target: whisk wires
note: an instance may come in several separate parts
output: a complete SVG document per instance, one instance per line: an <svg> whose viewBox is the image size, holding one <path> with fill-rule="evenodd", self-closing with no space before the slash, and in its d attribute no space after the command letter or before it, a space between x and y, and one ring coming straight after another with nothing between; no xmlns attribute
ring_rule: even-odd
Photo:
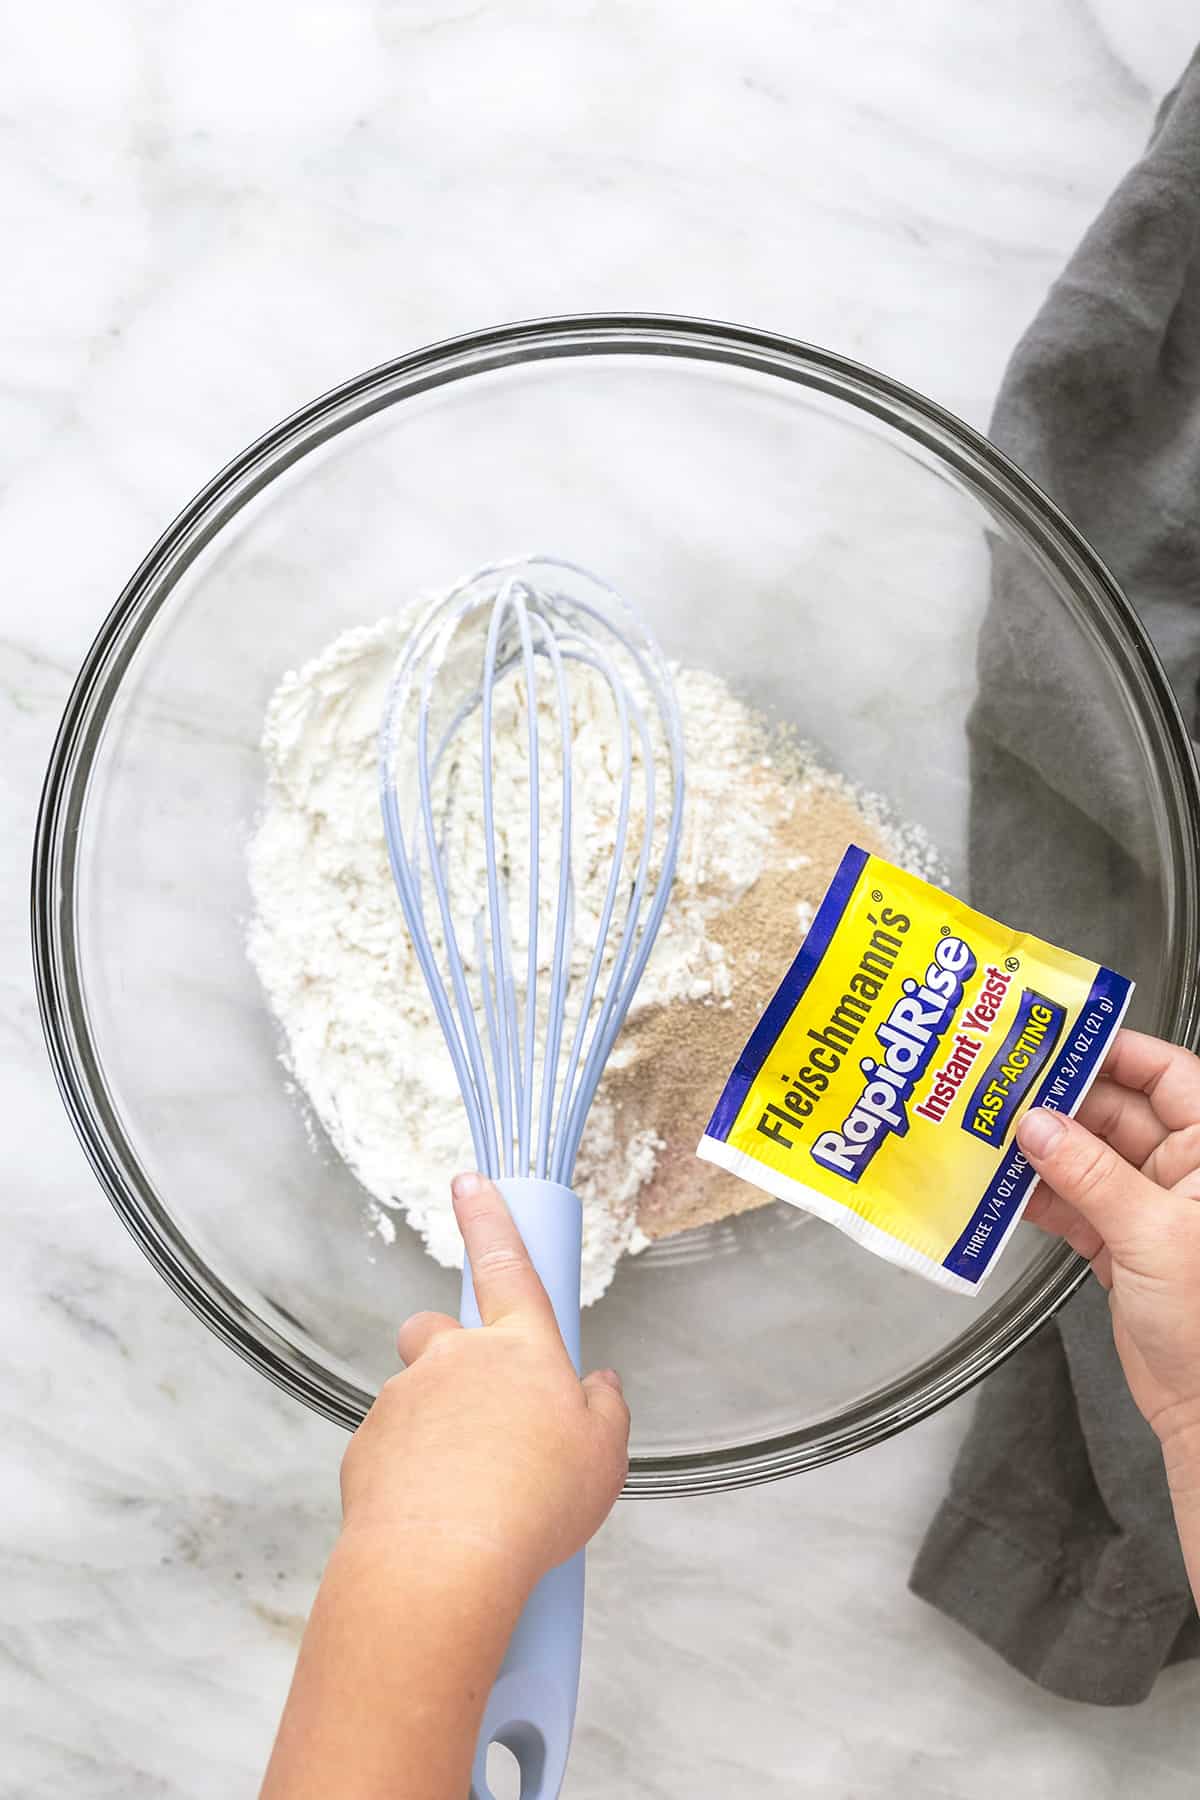
<svg viewBox="0 0 1200 1800"><path fill-rule="evenodd" d="M418 620L399 657L380 728L379 775L385 838L399 900L448 1048L480 1168L493 1176L532 1175L569 1185L589 1109L662 922L678 852L684 796L682 728L668 668L650 632L616 590L576 564L534 556L484 568L431 605ZM607 705L609 737L601 749L612 760L611 815L581 821L574 769L577 729L600 730L595 708ZM591 847L589 941L581 938L575 861L585 825ZM462 830L482 832L483 893L463 892ZM519 777L497 755L499 731L522 732L525 758ZM608 868L595 863L598 841Z"/></svg>

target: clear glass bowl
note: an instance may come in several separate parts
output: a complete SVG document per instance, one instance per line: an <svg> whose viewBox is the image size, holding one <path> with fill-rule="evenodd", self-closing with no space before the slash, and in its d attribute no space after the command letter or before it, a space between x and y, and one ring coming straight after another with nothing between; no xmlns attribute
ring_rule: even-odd
<svg viewBox="0 0 1200 1800"><path fill-rule="evenodd" d="M497 556L539 548L595 566L645 608L668 655L718 669L754 702L792 721L830 763L925 827L946 856L956 889L1013 921L1111 960L1139 981L1135 1022L1183 1040L1196 1027L1198 795L1190 748L1164 677L1128 605L1094 554L1039 492L985 441L924 399L834 355L769 335L686 319L604 315L505 327L401 357L318 400L253 444L188 506L140 566L101 629L69 701L46 780L35 858L34 945L47 1037L67 1105L102 1184L145 1253L202 1318L255 1366L316 1409L352 1427L389 1371L395 1321L421 1306L456 1309L457 1277L435 1265L404 1226L391 1248L369 1235L355 1178L310 1131L244 948L247 836L261 799L260 723L274 684L336 634ZM620 1268L609 1294L584 1315L585 1362L622 1368L634 1411L631 1493L681 1493L764 1480L847 1453L920 1418L979 1379L1049 1316L1081 1279L1082 1265L1032 1231L1020 1231L978 1303L943 1294L783 1206L663 1242ZM977 737L1019 720L1032 692L1051 736L1050 761L1085 767L1105 854L1059 858L1063 809L1011 743L1002 781L980 772Z"/></svg>

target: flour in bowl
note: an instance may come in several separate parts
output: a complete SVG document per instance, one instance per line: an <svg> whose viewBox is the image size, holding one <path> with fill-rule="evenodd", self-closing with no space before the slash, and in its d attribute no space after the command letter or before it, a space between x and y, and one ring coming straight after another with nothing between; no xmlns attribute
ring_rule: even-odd
<svg viewBox="0 0 1200 1800"><path fill-rule="evenodd" d="M252 896L249 952L282 1033L282 1057L333 1144L362 1183L377 1233L391 1242L401 1212L440 1264L461 1266L462 1246L449 1204L448 1178L475 1161L452 1067L400 913L386 852L377 793L377 732L388 684L412 616L402 615L344 633L304 667L284 678L269 704L263 738L268 791L247 859ZM897 829L878 804L855 793L797 749L781 749L762 719L713 674L681 668L674 673L685 733L687 793L683 835L670 904L623 1033L593 1102L574 1174L584 1218L582 1299L588 1305L605 1291L621 1256L660 1236L761 1203L760 1195L692 1155L704 1119L745 1036L744 1021L786 967L846 843L852 839L936 880L938 857L920 831ZM572 754L578 816L601 823L611 810L614 746L604 726L580 735ZM526 745L514 713L514 730L497 729L495 773L498 795L523 775ZM585 912L598 904L607 861L583 855L576 903Z"/></svg>

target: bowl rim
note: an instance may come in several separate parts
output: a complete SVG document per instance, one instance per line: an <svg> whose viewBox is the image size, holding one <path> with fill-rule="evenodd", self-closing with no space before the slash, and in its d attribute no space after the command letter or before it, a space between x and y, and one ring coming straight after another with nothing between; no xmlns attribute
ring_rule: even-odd
<svg viewBox="0 0 1200 1800"><path fill-rule="evenodd" d="M1173 849L1174 890L1168 893L1168 954L1176 976L1161 1034L1195 1047L1200 1026L1200 788L1191 741L1166 674L1132 606L1101 559L1053 502L982 434L916 391L842 355L778 333L685 315L621 312L555 315L493 326L435 342L377 365L317 397L255 439L206 484L167 527L125 584L95 637L69 695L49 758L33 842L31 905L35 981L46 1046L67 1112L100 1185L142 1251L189 1307L231 1348L279 1387L349 1430L358 1424L373 1396L323 1366L246 1304L196 1254L171 1219L127 1139L91 1038L74 922L78 849L90 775L112 702L138 643L185 570L233 516L287 467L364 418L429 389L508 366L558 357L653 355L730 364L779 377L852 404L931 452L1033 546L1071 590L1089 595L1096 611L1090 622L1137 691L1139 722L1156 736ZM959 1397L1021 1346L1081 1286L1089 1265L1059 1245L1034 1264L1022 1302L957 1358L946 1349L829 1421L754 1442L634 1457L625 1493L670 1496L754 1485L834 1460L887 1438Z"/></svg>

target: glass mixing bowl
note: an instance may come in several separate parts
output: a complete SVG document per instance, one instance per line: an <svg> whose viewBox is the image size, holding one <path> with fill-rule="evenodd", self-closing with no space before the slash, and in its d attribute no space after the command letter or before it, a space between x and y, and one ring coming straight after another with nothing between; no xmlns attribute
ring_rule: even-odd
<svg viewBox="0 0 1200 1800"><path fill-rule="evenodd" d="M276 427L215 478L150 551L105 622L70 697L47 777L35 856L34 945L46 1033L66 1103L102 1184L145 1253L205 1322L265 1374L328 1416L353 1427L392 1367L395 1322L422 1306L456 1310L458 1277L434 1265L404 1225L390 1248L368 1232L357 1182L311 1126L279 1060L279 1039L245 952L247 838L264 790L258 734L277 680L341 632L496 557L537 547L593 566L642 606L668 655L719 671L757 705L792 722L828 762L926 828L945 856L953 885L987 910L1114 963L1138 982L1135 1023L1187 1042L1196 1028L1198 792L1190 748L1164 676L1130 608L1094 554L1039 492L983 439L921 397L837 356L771 335L684 319L608 315L509 326L421 350L353 380ZM977 1303L945 1294L867 1254L821 1223L776 1205L663 1243L622 1264L609 1294L584 1314L584 1361L623 1370L634 1415L630 1492L677 1494L763 1480L849 1452L922 1417L992 1369L1067 1298L1084 1271L1070 1254L1023 1228ZM1080 769L1094 851L1067 843ZM1030 695L1050 737L1040 770L1025 758Z"/></svg>

